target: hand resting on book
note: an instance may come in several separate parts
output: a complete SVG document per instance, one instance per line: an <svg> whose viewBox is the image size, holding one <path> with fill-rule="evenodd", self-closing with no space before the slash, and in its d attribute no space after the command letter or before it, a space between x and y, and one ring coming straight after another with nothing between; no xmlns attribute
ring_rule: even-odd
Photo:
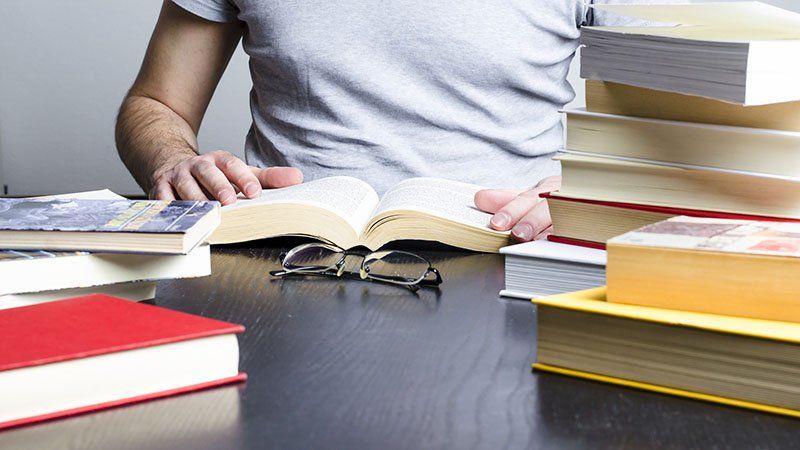
<svg viewBox="0 0 800 450"><path fill-rule="evenodd" d="M216 151L205 154L187 157L167 164L156 172L149 198L161 200L218 200L224 205L235 203L238 191L242 193L249 199L261 197L262 188L280 188L302 183L303 175L298 169L290 167L279 167L261 168L250 166L229 152Z"/></svg>
<svg viewBox="0 0 800 450"><path fill-rule="evenodd" d="M529 241L537 239L542 239L552 232L552 223L547 203L538 196L542 193L558 190L561 184L561 176L553 176L542 179L533 188L523 191L519 191L507 189L486 189L475 193L475 205L483 211L494 214L489 225L494 229L500 231L506 231L510 230L515 239L522 241Z"/></svg>

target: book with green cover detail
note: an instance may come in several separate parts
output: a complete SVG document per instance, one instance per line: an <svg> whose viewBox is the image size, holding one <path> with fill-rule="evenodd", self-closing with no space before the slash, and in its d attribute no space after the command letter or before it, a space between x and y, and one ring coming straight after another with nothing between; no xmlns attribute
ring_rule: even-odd
<svg viewBox="0 0 800 450"><path fill-rule="evenodd" d="M185 254L202 242L219 223L220 218L219 207L216 202L131 200L119 199L99 199L51 198L0 199L0 249L45 250L69 250Z"/></svg>
<svg viewBox="0 0 800 450"><path fill-rule="evenodd" d="M800 324L689 312L607 302L605 287L533 299L537 307L537 359L533 367L538 370L685 397L791 416L800 416Z"/></svg>

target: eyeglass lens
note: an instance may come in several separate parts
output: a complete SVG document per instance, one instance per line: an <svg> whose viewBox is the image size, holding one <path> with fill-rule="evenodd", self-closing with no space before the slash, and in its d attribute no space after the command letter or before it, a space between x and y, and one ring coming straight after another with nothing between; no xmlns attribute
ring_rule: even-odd
<svg viewBox="0 0 800 450"><path fill-rule="evenodd" d="M343 256L343 252L339 249L332 246L321 244L306 245L295 248L287 254L283 261L284 268L288 270L307 270L311 271L335 268L337 264Z"/></svg>
<svg viewBox="0 0 800 450"><path fill-rule="evenodd" d="M425 259L417 255L411 253L400 251L381 251L368 254L363 264L364 269L370 277L385 281L413 284L422 281L428 273L431 264Z"/></svg>

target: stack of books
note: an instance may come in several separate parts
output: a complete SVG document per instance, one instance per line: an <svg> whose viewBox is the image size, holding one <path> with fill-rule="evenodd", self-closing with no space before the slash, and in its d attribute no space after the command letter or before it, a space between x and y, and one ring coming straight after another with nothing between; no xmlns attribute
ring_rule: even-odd
<svg viewBox="0 0 800 450"><path fill-rule="evenodd" d="M679 23L673 26L641 27L586 27L582 32L582 76L587 79L586 110L567 111L567 148L558 156L563 170L562 189L546 195L555 228L551 240L601 248L613 236L677 215L754 220L800 221L800 82L800 65L792 55L800 54L800 15L757 2L671 5L611 5L595 7L651 21Z"/></svg>
<svg viewBox="0 0 800 450"><path fill-rule="evenodd" d="M701 218L678 216L608 240L607 287L536 299L538 327L536 369L593 380L776 413L800 417L800 283L796 276L800 263L800 223Z"/></svg>
<svg viewBox="0 0 800 450"><path fill-rule="evenodd" d="M0 310L95 293L108 294L132 300L145 300L155 297L155 280L205 276L211 273L209 246L203 242L219 223L219 207L213 202L176 202L130 201L108 191L91 192L39 198L13 199L0 199L0 280Z"/></svg>
<svg viewBox="0 0 800 450"><path fill-rule="evenodd" d="M238 370L239 355L236 334L244 330L240 326L129 301L148 299L155 295L155 280L210 275L210 250L206 240L220 223L220 209L217 202L127 200L107 191L40 198L0 199L0 314L0 429L8 428L239 381L246 377Z"/></svg>

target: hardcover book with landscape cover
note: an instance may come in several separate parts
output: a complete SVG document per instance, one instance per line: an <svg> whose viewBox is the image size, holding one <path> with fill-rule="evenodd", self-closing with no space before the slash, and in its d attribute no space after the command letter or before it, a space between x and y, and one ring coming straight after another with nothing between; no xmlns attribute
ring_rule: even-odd
<svg viewBox="0 0 800 450"><path fill-rule="evenodd" d="M151 201L75 199L65 198L27 198L23 199L0 199L0 249L70 250L95 250L163 253L187 253L219 224L219 210L217 202L175 201Z"/></svg>

